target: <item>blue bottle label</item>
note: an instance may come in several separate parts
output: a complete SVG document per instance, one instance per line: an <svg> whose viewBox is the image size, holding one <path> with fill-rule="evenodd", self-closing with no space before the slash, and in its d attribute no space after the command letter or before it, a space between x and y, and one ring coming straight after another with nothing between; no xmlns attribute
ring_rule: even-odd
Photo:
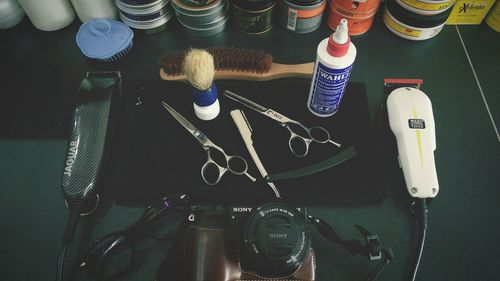
<svg viewBox="0 0 500 281"><path fill-rule="evenodd" d="M318 61L317 71L314 76L309 105L310 110L320 115L332 115L338 110L342 97L344 94L346 86L352 70L352 65L342 69L335 69L329 68Z"/></svg>

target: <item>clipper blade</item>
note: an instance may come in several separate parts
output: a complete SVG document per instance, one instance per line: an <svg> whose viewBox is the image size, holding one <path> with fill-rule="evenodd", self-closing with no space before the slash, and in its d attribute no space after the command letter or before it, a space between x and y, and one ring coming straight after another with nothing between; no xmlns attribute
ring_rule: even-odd
<svg viewBox="0 0 500 281"><path fill-rule="evenodd" d="M417 79L397 78L385 78L384 81L384 91L386 95L390 94L392 91L398 88L405 87L410 87L418 89L420 89L421 85L423 84L423 80L421 79Z"/></svg>

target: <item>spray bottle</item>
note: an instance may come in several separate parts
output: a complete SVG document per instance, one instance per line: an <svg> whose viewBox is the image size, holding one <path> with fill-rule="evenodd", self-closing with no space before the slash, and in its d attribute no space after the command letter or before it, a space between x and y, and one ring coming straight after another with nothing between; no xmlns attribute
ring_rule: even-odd
<svg viewBox="0 0 500 281"><path fill-rule="evenodd" d="M326 117L331 116L337 112L342 98L343 97L356 55L356 49L354 45L350 40L348 33L347 20L342 18L335 32L329 37L321 41L317 49L317 56L307 106L310 111L315 115L322 117Z"/></svg>

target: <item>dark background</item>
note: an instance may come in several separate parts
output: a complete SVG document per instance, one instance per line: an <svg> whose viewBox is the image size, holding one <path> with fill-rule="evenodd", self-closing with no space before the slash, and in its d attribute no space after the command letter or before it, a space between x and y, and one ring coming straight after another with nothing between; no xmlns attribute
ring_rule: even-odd
<svg viewBox="0 0 500 281"><path fill-rule="evenodd" d="M204 39L191 38L174 22L163 32L151 36L135 32L134 47L130 54L119 62L106 64L92 62L84 58L75 43L75 35L79 25L77 21L63 30L52 32L38 31L26 19L14 29L0 31L0 208L1 274L3 280L51 280L55 278L57 254L68 211L64 204L60 188L69 124L58 125L65 119L80 81L88 70L120 70L126 83L143 83L173 89L180 86L159 81L160 60L169 52L194 47L230 46L260 49L270 52L278 63L300 63L314 60L317 44L332 32L324 25L315 32L303 35L291 34L276 26L271 32L261 36L251 36L229 29L216 37ZM497 240L500 217L500 192L498 188L500 165L499 140L489 116L498 124L500 120L500 85L498 81L500 36L484 24L479 26L446 26L436 38L422 42L407 41L395 36L385 28L379 12L371 29L366 35L351 38L359 51L350 82L365 83L367 109L358 109L369 116L369 130L385 136L385 129L376 126L380 103L384 100L383 78L420 78L424 80L423 90L432 100L436 122L437 148L435 154L441 192L431 205L429 231L418 280L497 280L499 261ZM401 173L395 161L392 139L373 138L373 147L383 154L373 167L380 170L376 183L383 183L374 191L344 193L350 199L310 204L310 213L325 218L344 237L362 238L352 225L359 224L380 235L383 243L392 247L396 257L379 280L406 280L415 240L415 225L407 206L408 200ZM152 144L140 163L112 162L111 198L92 216L84 219L69 253L67 268L75 261L76 251L84 249L89 242L109 232L124 228L138 218L151 197L155 197L147 183L157 176L144 171L132 176L134 166L159 165L177 160L166 152L155 154ZM315 233L313 245L317 250L318 280L360 280L375 265L360 257L353 257L343 249L326 241ZM191 158L192 165L183 166L196 176L205 158L204 153L167 114L157 111L158 119L163 118L166 123L145 123L140 127L150 133L155 128L175 131L181 140L179 144ZM124 280L153 280L156 269L166 254L167 244L152 243L142 245L143 250L136 270ZM269 98L269 105L294 119L294 110L304 111L307 92L304 85L293 89L301 96L296 104L287 103L277 104L277 97ZM288 82L252 83L252 87L263 89L255 98L263 104L268 101L264 95L284 95L279 91L288 85L305 82L293 79ZM268 126L285 148L288 135L283 129L245 110L252 122ZM195 119L188 105L184 104L182 113L210 135L212 126ZM488 113L460 39L466 46L489 107ZM246 89L248 84L230 81L223 86ZM344 125L360 121L362 117L340 122L335 116L327 119ZM350 171L354 176L368 178L366 168ZM119 186L121 176L123 182L130 178L138 185ZM76 273L76 280L92 280L92 276ZM164 181L165 191L178 188L172 182ZM245 182L245 177L237 178L228 175L224 180ZM278 172L277 166L268 166L268 171ZM258 175L254 166L248 158L254 176ZM172 101L180 104L181 99L173 97ZM304 186L304 194L309 193L309 186ZM311 146L312 153L321 146ZM351 108L360 107L355 100ZM266 190L265 184L258 187Z"/></svg>

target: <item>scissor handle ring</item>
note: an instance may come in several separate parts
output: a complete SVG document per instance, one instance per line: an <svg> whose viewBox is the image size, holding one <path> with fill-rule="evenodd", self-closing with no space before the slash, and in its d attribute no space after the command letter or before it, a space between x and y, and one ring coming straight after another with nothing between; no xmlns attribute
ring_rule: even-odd
<svg viewBox="0 0 500 281"><path fill-rule="evenodd" d="M306 138L305 138L291 131L290 130L291 135L289 141L289 147L292 153L298 157L302 157L307 156L310 143L314 140ZM300 140L303 144L305 148L304 152L302 153L297 152L293 145L292 144L296 139Z"/></svg>
<svg viewBox="0 0 500 281"><path fill-rule="evenodd" d="M226 157L227 167L228 170L237 175L242 175L246 173L248 169L248 165L245 159L242 157L238 155L234 155ZM232 166L230 162L232 161L230 160L235 160L235 159L239 160L244 164L244 168L240 170L235 170Z"/></svg>
<svg viewBox="0 0 500 281"><path fill-rule="evenodd" d="M308 133L308 134L311 139L312 140L319 143L327 143L330 139L330 135L328 131L324 128L319 126L314 126L316 127L306 128L308 127L303 127ZM323 138L318 138L316 134L314 134L313 135L314 131L318 131L324 134L326 136Z"/></svg>
<svg viewBox="0 0 500 281"><path fill-rule="evenodd" d="M207 184L212 186L217 184L220 180L221 178L227 170L227 168L222 167L210 158L210 156L209 156L206 163L202 166L201 171L201 175L203 179ZM217 180L212 181L206 177L206 172L208 168L212 167L212 166L216 167L218 170L218 175L216 179Z"/></svg>

